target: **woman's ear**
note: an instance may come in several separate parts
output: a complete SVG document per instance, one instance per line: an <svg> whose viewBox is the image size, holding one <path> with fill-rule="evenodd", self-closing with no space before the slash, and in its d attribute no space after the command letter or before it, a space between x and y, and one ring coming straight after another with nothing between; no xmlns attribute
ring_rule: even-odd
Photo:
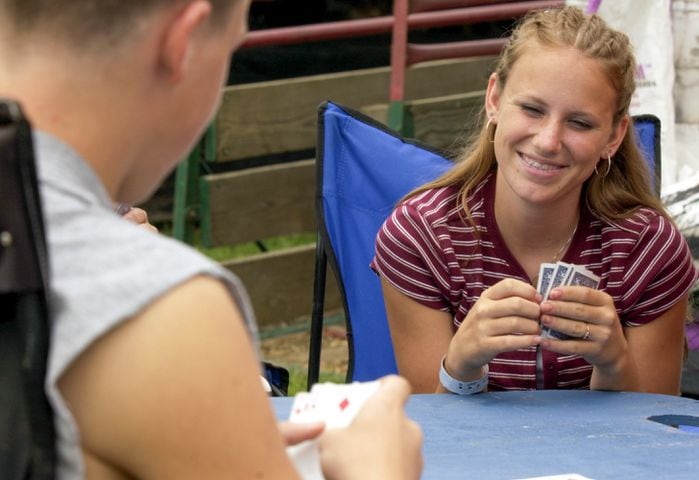
<svg viewBox="0 0 699 480"><path fill-rule="evenodd" d="M186 73L189 65L189 57L191 53L193 40L197 32L206 26L206 22L211 14L211 4L205 0L196 0L184 4L167 18L158 58L160 66L165 73L168 80L174 83L179 82Z"/></svg>
<svg viewBox="0 0 699 480"><path fill-rule="evenodd" d="M628 115L624 115L621 119L617 124L613 126L613 130L608 143L605 149L612 156L616 153L624 138L626 134L629 127L631 121Z"/></svg>
<svg viewBox="0 0 699 480"><path fill-rule="evenodd" d="M487 88L485 102L485 107L487 116L491 121L496 122L496 119L499 108L500 97L501 93L497 75L496 73L492 73L489 78Z"/></svg>

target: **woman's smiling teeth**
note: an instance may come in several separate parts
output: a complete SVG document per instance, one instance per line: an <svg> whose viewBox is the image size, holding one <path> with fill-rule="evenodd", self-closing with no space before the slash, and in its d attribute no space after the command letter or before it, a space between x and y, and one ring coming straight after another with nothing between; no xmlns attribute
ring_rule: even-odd
<svg viewBox="0 0 699 480"><path fill-rule="evenodd" d="M532 167L543 171L547 171L558 170L564 168L564 167L556 165L540 163L533 159L525 155L520 153L520 157L523 161L527 165Z"/></svg>

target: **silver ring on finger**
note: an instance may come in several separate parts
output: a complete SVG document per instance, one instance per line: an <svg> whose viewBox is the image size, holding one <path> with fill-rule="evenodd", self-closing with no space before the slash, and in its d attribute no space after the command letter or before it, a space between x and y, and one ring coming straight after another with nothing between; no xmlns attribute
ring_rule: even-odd
<svg viewBox="0 0 699 480"><path fill-rule="evenodd" d="M582 340L590 340L591 333L589 324L586 324L586 329L585 333L582 337Z"/></svg>

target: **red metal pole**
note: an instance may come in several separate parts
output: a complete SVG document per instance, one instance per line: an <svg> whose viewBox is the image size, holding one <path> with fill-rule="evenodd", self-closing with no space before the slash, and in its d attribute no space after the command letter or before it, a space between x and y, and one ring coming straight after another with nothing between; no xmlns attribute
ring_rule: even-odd
<svg viewBox="0 0 699 480"><path fill-rule="evenodd" d="M372 35L386 33L392 30L394 20L392 16L374 18L270 29L249 32L242 46L244 48L263 46L284 45ZM564 0L548 0L546 1L530 1L510 2L498 5L463 8L440 12L426 12L410 14L408 18L408 30L416 29L474 23L518 17L531 10L564 6Z"/></svg>
<svg viewBox="0 0 699 480"><path fill-rule="evenodd" d="M391 47L391 77L389 95L389 101L402 101L404 92L404 83L406 63L408 27L408 0L395 0L394 5L394 22Z"/></svg>
<svg viewBox="0 0 699 480"><path fill-rule="evenodd" d="M502 49L507 42L509 38L495 38L493 39L473 40L467 41L432 44L408 44L407 65L411 65L431 60L472 57L472 56L495 55L499 54Z"/></svg>
<svg viewBox="0 0 699 480"><path fill-rule="evenodd" d="M451 9L465 7L471 7L489 4L505 3L517 1L518 0L412 0L411 2L410 11L413 13L440 10Z"/></svg>
<svg viewBox="0 0 699 480"><path fill-rule="evenodd" d="M384 33L391 31L393 20L393 16L385 16L358 20L343 21L259 30L249 32L240 48L295 44L308 42L330 40L372 35Z"/></svg>
<svg viewBox="0 0 699 480"><path fill-rule="evenodd" d="M561 6L565 3L561 0L550 0L546 1L532 1L516 2L476 7L471 7L442 11L410 14L408 21L410 29L421 29L453 25L478 23L482 22L515 18L522 16L531 10L536 10Z"/></svg>

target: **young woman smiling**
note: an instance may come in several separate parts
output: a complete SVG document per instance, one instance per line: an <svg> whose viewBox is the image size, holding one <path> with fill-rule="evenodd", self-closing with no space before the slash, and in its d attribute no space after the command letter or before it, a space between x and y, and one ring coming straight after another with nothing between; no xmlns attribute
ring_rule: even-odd
<svg viewBox="0 0 699 480"><path fill-rule="evenodd" d="M532 13L515 30L488 82L482 130L456 166L442 177L414 191L398 205L379 232L372 267L380 275L399 372L409 379L416 391L445 392L547 388L583 388L678 393L688 291L697 278L688 247L651 188L646 165L636 145L628 111L634 88L635 60L627 36L608 27L600 17L570 7ZM598 290L577 285L554 288L546 300L535 289L540 264L560 261L585 267L601 278ZM575 338L563 340L541 336L542 325Z"/></svg>

